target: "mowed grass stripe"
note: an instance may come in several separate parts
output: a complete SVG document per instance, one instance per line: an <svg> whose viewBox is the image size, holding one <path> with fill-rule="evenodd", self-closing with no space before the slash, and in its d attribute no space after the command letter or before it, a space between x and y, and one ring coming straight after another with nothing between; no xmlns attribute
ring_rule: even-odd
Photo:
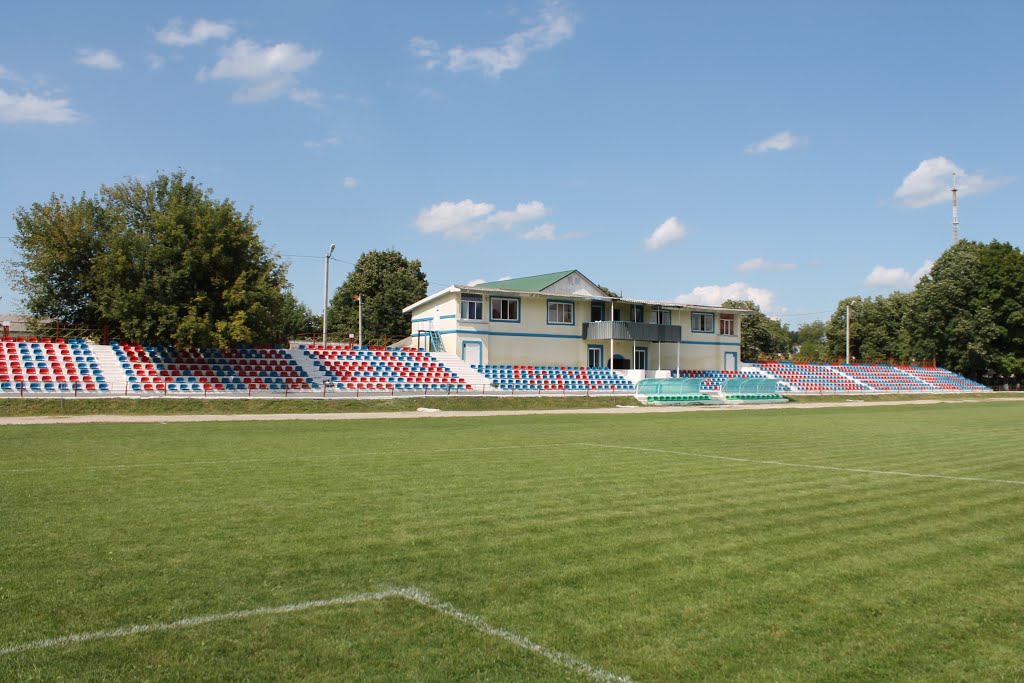
<svg viewBox="0 0 1024 683"><path fill-rule="evenodd" d="M467 611L552 648L638 680L863 678L939 679L1022 678L1020 613L1021 575L1020 487L752 465L671 455L557 445L574 440L690 448L698 435L701 450L833 463L877 451L877 464L915 461L927 468L929 453L954 468L957 460L942 434L966 422L984 447L985 432L1005 438L1007 421L1023 414L972 406L940 406L915 415L930 436L891 453L884 448L900 430L900 409L798 411L821 419L727 415L557 416L446 421L441 429L420 422L389 425L386 431L346 423L343 430L316 423L259 429L251 425L137 426L82 434L133 439L138 453L119 447L116 455L143 462L150 452L137 445L171 435L175 448L157 447L151 457L224 458L237 451L268 459L264 466L39 472L0 477L0 514L19 525L0 527L0 545L13 551L3 560L0 598L12 620L0 620L0 643L20 642L72 632L371 590L383 584L421 586ZM432 656L434 622L408 633L394 614L366 625L370 653L338 646L349 637L337 629L311 629L305 620L273 627L287 643L300 643L316 657L287 659L289 677L351 678L378 655L416 662L418 680L442 680L453 671ZM456 636L443 659L487 660L496 680L513 678L522 660L502 649L477 653L478 642ZM75 669L80 678L158 658L162 641L127 649L97 645L96 668ZM188 642L200 653L228 652L239 659L249 636L231 627ZM61 658L39 655L29 662L40 678L69 677ZM988 446L992 464L1020 478L1024 466ZM442 453L450 445L518 447ZM870 443L836 440L837 434L871 433ZM290 447L320 460L280 460ZM101 449L83 448L77 458L111 457ZM564 676L524 668L523 678ZM21 435L45 448L47 436L34 432ZM410 649L374 648L392 638ZM208 678L229 678L215 666Z"/></svg>

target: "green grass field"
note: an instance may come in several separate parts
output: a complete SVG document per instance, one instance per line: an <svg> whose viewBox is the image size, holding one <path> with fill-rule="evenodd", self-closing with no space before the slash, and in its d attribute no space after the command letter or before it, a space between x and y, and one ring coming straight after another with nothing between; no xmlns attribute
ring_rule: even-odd
<svg viewBox="0 0 1024 683"><path fill-rule="evenodd" d="M0 477L0 680L661 681L700 680L1024 680L1024 403L624 415L549 415L383 421L4 426ZM307 602L338 597L345 600L318 607ZM130 633L127 626L164 626ZM291 605L288 611L253 611Z"/></svg>

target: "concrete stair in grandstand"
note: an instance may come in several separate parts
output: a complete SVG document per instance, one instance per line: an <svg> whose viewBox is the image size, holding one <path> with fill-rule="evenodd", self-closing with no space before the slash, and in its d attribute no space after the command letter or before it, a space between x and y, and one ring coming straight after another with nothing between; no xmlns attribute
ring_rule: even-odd
<svg viewBox="0 0 1024 683"><path fill-rule="evenodd" d="M127 387L127 376L111 345L105 345L90 343L90 348L106 379L109 393L115 395L124 395Z"/></svg>
<svg viewBox="0 0 1024 683"><path fill-rule="evenodd" d="M492 382L481 373L471 367L471 365L452 353L446 352L431 352L430 356L445 366L460 377L465 379L466 383L471 385L476 392L486 387L491 387Z"/></svg>
<svg viewBox="0 0 1024 683"><path fill-rule="evenodd" d="M296 361L299 367L303 369L309 377L318 387L323 388L325 382L329 381L326 374L320 366L315 365L314 360L306 355L298 347L298 343L293 343L287 351L290 358Z"/></svg>

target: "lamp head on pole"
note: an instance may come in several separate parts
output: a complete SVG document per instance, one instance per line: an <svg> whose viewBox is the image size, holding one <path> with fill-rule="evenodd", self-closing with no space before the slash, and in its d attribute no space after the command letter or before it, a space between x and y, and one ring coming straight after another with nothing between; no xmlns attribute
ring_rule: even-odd
<svg viewBox="0 0 1024 683"><path fill-rule="evenodd" d="M328 259L332 255L336 248L336 244L331 244L330 247L327 257Z"/></svg>

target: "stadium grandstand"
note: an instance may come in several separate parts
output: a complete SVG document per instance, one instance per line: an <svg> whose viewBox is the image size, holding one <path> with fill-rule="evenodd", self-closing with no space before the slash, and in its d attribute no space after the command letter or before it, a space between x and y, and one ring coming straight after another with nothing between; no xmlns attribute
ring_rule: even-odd
<svg viewBox="0 0 1024 683"><path fill-rule="evenodd" d="M401 343L388 347L309 343L199 350L117 341L101 345L82 338L7 336L0 339L0 395L249 396L307 395L373 397L442 394L635 394L646 403L728 403L782 400L786 395L984 392L988 388L942 368L901 365L799 363L775 360L742 364L739 356L744 310L624 298L611 295L576 270L470 285L452 285L403 309L411 318L411 334Z"/></svg>

